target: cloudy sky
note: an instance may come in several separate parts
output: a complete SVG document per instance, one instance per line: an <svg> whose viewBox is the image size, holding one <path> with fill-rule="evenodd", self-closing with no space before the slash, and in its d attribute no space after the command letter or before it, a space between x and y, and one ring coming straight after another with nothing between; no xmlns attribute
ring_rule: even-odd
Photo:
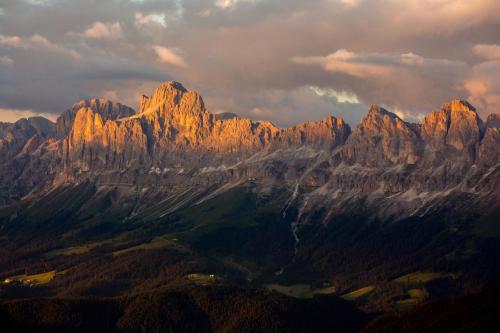
<svg viewBox="0 0 500 333"><path fill-rule="evenodd" d="M356 124L371 104L381 104L408 120L414 121L453 98L467 99L477 107L482 117L493 112L500 113L500 0L165 0L0 0L0 122L37 114L53 118L79 100L90 97L103 97L135 107L141 94L150 94L160 81L173 80L183 83L188 89L200 92L210 110L234 112L258 120L271 120L282 127L310 119L320 119L329 114L343 117L352 124Z"/></svg>

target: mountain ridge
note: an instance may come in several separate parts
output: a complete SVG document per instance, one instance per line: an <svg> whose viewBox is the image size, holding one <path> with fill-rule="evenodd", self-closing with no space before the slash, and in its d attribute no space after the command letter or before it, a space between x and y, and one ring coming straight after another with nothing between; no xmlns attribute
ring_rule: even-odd
<svg viewBox="0 0 500 333"><path fill-rule="evenodd" d="M500 156L497 149L500 133L495 116L490 116L486 122L482 121L474 108L466 101L454 100L426 116L422 124L410 124L380 106L374 105L354 130L340 118L329 116L319 121L310 121L287 128L279 128L270 122L256 122L243 118L219 119L207 110L201 96L188 90L178 82L170 81L159 86L151 96L142 96L139 111L117 103L96 99L79 102L59 117L51 134L42 139L21 141L23 155L7 155L1 166L4 176L0 179L2 203L6 204L30 194L35 195L66 183L77 183L87 180L102 184L149 188L153 191L163 191L166 185L177 189L193 187L209 188L244 183L251 178L262 180L256 190L264 194L275 186L312 189L292 199L302 201L302 209L330 201L344 202L362 194L370 201L379 196L388 198L385 216L408 209L408 205L417 210L432 203L433 193L450 190L465 193L477 187L490 193L498 182ZM337 202L331 209L341 209Z"/></svg>

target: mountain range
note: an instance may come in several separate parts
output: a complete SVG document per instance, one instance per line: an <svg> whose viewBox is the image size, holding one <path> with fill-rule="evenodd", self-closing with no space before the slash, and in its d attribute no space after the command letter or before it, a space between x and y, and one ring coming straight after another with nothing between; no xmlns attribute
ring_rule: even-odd
<svg viewBox="0 0 500 333"><path fill-rule="evenodd" d="M101 184L152 187L153 192L164 187L217 186L246 182L250 178L258 179L259 190L264 191L277 182L293 191L314 187L314 191L303 191L295 200L322 198L339 202L354 194L383 200L390 195L392 204L411 205L420 210L443 194L470 194L476 197L484 195L494 200L500 156L497 145L500 139L500 114L491 114L486 121L481 120L473 106L464 101L454 100L426 116L422 124L408 123L381 107L373 106L354 130L340 118L329 116L320 121L312 121L282 129L269 122L255 122L235 115L221 117L206 110L202 98L195 92L187 91L179 82L167 82L159 87L151 97L142 96L138 112L121 104L99 99L85 100L77 103L58 118L55 124L43 118L35 117L1 125L0 138L2 205L67 183L76 183L87 180Z"/></svg>

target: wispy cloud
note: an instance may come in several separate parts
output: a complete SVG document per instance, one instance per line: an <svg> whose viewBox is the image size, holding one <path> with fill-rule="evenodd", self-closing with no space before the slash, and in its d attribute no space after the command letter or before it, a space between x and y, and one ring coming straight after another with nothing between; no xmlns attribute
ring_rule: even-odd
<svg viewBox="0 0 500 333"><path fill-rule="evenodd" d="M122 38L123 34L123 30L120 22L115 22L111 23L107 22L101 22L97 21L99 22L94 22L91 26L81 33L81 35L88 38L99 39L117 39Z"/></svg>
<svg viewBox="0 0 500 333"><path fill-rule="evenodd" d="M400 118L406 121L413 122L421 123L424 119L426 115L425 113L419 113L415 114L414 112L410 112L406 110L402 110L397 108L390 110L397 115Z"/></svg>
<svg viewBox="0 0 500 333"><path fill-rule="evenodd" d="M152 25L158 25L163 27L167 27L166 17L165 13L154 13L146 15L140 12L136 12L138 13L135 13L135 23L136 27L141 28L145 26Z"/></svg>
<svg viewBox="0 0 500 333"><path fill-rule="evenodd" d="M57 1L55 0L24 0L26 3L37 6L48 6L52 5Z"/></svg>
<svg viewBox="0 0 500 333"><path fill-rule="evenodd" d="M323 67L326 71L343 73L357 77L384 76L388 75L393 71L390 67L383 63L378 63L366 57L344 49L342 49L325 56L310 56L302 57L298 56L292 58L292 61L298 64L311 65L317 64Z"/></svg>
<svg viewBox="0 0 500 333"><path fill-rule="evenodd" d="M351 7L357 6L360 2L362 0L340 0L341 3L346 6Z"/></svg>
<svg viewBox="0 0 500 333"><path fill-rule="evenodd" d="M65 55L75 59L80 59L81 55L77 51L73 50L61 45L56 44L50 41L46 38L40 35L36 34L30 37L8 36L0 35L0 45L4 45L12 48L29 49L43 48L53 52Z"/></svg>
<svg viewBox="0 0 500 333"><path fill-rule="evenodd" d="M494 44L478 44L474 46L474 52L479 56L485 59L492 60L500 60L500 45Z"/></svg>
<svg viewBox="0 0 500 333"><path fill-rule="evenodd" d="M244 3L256 3L262 0L216 0L215 5L217 7L223 9L229 9L233 8L239 4Z"/></svg>
<svg viewBox="0 0 500 333"><path fill-rule="evenodd" d="M365 54L352 52L344 49L340 49L326 56L298 56L291 58L294 63L305 65L319 65L329 72L337 72L360 78L371 77L383 77L396 74L397 71L415 68L422 69L422 67L432 67L441 66L441 67L462 65L462 63L445 59L427 59L411 52L401 54L383 53L367 53Z"/></svg>
<svg viewBox="0 0 500 333"><path fill-rule="evenodd" d="M14 64L14 60L11 58L7 56L0 56L0 65L7 66L9 67L13 65Z"/></svg>
<svg viewBox="0 0 500 333"><path fill-rule="evenodd" d="M467 77L464 83L465 88L469 94L468 98L474 105L485 113L498 113L500 109L500 61L496 60L497 61L487 61L473 66L471 75Z"/></svg>
<svg viewBox="0 0 500 333"><path fill-rule="evenodd" d="M153 48L157 55L159 60L164 63L170 64L176 66L183 67L187 67L187 63L181 55L178 49L174 48L169 48L161 46L155 45Z"/></svg>
<svg viewBox="0 0 500 333"><path fill-rule="evenodd" d="M315 86L310 86L310 89L319 96L323 97L323 96L335 98L335 99L338 103L359 104L360 102L358 98L354 93L345 91L345 90L338 91L334 89L328 88L322 88Z"/></svg>

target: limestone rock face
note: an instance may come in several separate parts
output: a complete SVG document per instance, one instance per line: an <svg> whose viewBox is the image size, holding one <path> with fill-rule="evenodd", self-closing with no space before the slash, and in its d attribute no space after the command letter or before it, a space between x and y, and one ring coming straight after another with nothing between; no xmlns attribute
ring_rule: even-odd
<svg viewBox="0 0 500 333"><path fill-rule="evenodd" d="M74 104L72 108L63 112L56 122L56 130L59 138L63 138L68 135L73 125L73 122L79 110L86 108L88 108L99 114L104 121L111 119L115 120L122 117L126 117L135 114L135 110L119 103L114 103L105 99L92 99L88 100L83 100Z"/></svg>
<svg viewBox="0 0 500 333"><path fill-rule="evenodd" d="M83 171L87 172L95 168L102 170L104 168L125 168L135 164L140 164L144 155L147 151L147 140L146 136L143 132L139 119L132 119L122 122L117 122L110 119L104 121L100 113L96 112L90 108L82 108L76 114L72 128L67 138L63 139L64 154L67 167L75 168L79 171Z"/></svg>
<svg viewBox="0 0 500 333"><path fill-rule="evenodd" d="M150 98L144 97L139 114L147 130L151 146L155 150L171 149L175 148L182 149L192 149L201 145L207 145L207 140L214 125L215 117L206 110L202 98L195 92L188 91L179 83L171 81L161 85Z"/></svg>
<svg viewBox="0 0 500 333"><path fill-rule="evenodd" d="M474 108L469 103L459 100L455 100L450 103L444 104L441 109L432 113L426 117L422 126L422 136L428 145L436 149L452 148L463 153L471 160L473 160L479 144L485 126Z"/></svg>
<svg viewBox="0 0 500 333"><path fill-rule="evenodd" d="M283 147L290 147L304 145L308 145L318 147L329 150L333 149L343 144L347 139L351 132L350 126L340 118L336 118L332 116L329 116L318 122L306 122L298 125L291 128L283 129L280 134L279 144Z"/></svg>
<svg viewBox="0 0 500 333"><path fill-rule="evenodd" d="M188 91L178 82L167 82L159 87L151 97L141 96L139 113L130 116L116 119L92 107L83 107L76 113L71 130L65 142L67 160L85 170L92 170L91 165L109 168L124 168L127 160L128 165L141 162L147 165L155 163L172 164L172 153L188 153L210 152L220 155L234 155L243 156L257 152L265 148L276 149L304 145L310 145L320 148L331 149L345 142L350 132L349 126L341 119L330 117L318 122L309 122L285 129L281 129L268 122L253 122L248 119L233 117L222 119L206 110L202 99L197 93Z"/></svg>
<svg viewBox="0 0 500 333"><path fill-rule="evenodd" d="M390 164L414 164L418 161L420 154L419 138L417 133L404 121L394 114L378 106L372 106L367 114L349 138L346 145L342 150L342 158L352 164L357 163L373 166L382 166Z"/></svg>

